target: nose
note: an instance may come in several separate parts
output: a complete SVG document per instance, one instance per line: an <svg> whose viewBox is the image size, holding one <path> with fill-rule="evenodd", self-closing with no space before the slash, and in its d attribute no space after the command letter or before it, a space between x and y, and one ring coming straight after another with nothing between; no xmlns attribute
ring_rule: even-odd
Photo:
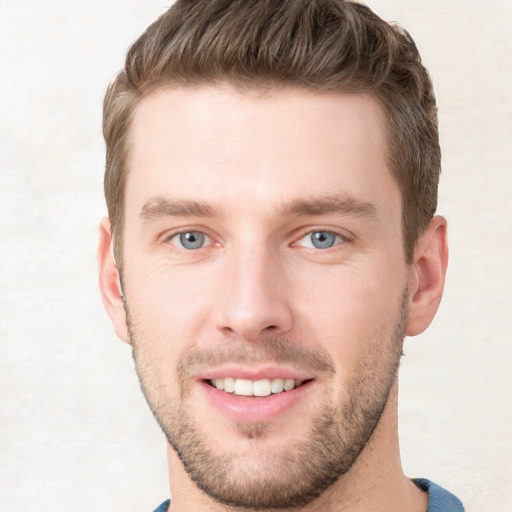
<svg viewBox="0 0 512 512"><path fill-rule="evenodd" d="M285 275L277 255L266 249L239 251L226 260L222 274L215 316L216 325L222 332L224 336L234 337L248 341L256 341L265 337L283 335L292 329L293 321Z"/></svg>

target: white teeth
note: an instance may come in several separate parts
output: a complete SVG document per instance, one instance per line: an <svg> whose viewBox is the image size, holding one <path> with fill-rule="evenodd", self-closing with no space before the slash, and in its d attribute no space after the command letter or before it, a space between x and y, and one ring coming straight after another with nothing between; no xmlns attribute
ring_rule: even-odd
<svg viewBox="0 0 512 512"><path fill-rule="evenodd" d="M265 397L274 394L280 393L284 391L289 391L301 385L302 381L296 381L293 379L283 379L279 378L271 380L269 379L263 379L255 381L244 379L236 379L229 377L224 378L211 379L210 383L217 389L240 396L250 396Z"/></svg>
<svg viewBox="0 0 512 512"><path fill-rule="evenodd" d="M252 396L253 392L253 386L251 380L237 379L235 383L235 385L234 394L238 395L247 396Z"/></svg>
<svg viewBox="0 0 512 512"><path fill-rule="evenodd" d="M284 391L284 379L273 379L271 385L271 389L272 393L279 393L283 391Z"/></svg>
<svg viewBox="0 0 512 512"><path fill-rule="evenodd" d="M265 397L263 396L268 396L272 393L271 386L271 381L268 379L262 379L264 380L259 380L254 382L252 386L253 388L253 394L256 396Z"/></svg>
<svg viewBox="0 0 512 512"><path fill-rule="evenodd" d="M294 388L295 384L295 380L291 379L286 379L284 382L284 390L287 391L288 391Z"/></svg>
<svg viewBox="0 0 512 512"><path fill-rule="evenodd" d="M229 377L224 379L224 390L231 393L234 392L235 388L235 379Z"/></svg>

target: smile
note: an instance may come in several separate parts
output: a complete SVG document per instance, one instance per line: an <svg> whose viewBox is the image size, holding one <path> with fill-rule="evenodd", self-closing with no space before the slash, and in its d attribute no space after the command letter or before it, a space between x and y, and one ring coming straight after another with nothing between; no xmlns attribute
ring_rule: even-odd
<svg viewBox="0 0 512 512"><path fill-rule="evenodd" d="M210 375L203 375L198 384L207 401L224 417L237 423L261 423L276 421L304 400L317 386L315 377L306 373L274 367L260 368L246 369L217 369L209 371Z"/></svg>
<svg viewBox="0 0 512 512"><path fill-rule="evenodd" d="M279 378L273 379L263 379L257 380L237 379L229 377L208 380L209 384L219 390L239 396L245 396L266 397L272 394L277 394L292 390L298 387L303 383L299 380Z"/></svg>

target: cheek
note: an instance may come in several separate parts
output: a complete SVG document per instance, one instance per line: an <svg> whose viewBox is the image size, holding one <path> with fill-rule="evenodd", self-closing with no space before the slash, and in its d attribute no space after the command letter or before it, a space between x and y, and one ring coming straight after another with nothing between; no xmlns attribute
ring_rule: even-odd
<svg viewBox="0 0 512 512"><path fill-rule="evenodd" d="M375 348L383 338L389 337L400 318L402 296L405 284L405 277L387 272L382 265L379 269L368 266L363 269L354 267L341 269L323 276L308 280L308 285L294 291L296 311L301 338L308 342L308 337L312 336L316 341L331 354L343 373L348 372L362 360L375 352Z"/></svg>
<svg viewBox="0 0 512 512"><path fill-rule="evenodd" d="M148 400L156 407L162 396L175 400L179 389L177 369L185 356L194 346L199 334L204 318L199 312L199 303L197 293L164 275L153 273L146 275L132 273L131 280L127 278L126 295L130 332L137 369Z"/></svg>
<svg viewBox="0 0 512 512"><path fill-rule="evenodd" d="M126 298L129 309L129 315L133 329L137 333L139 344L146 345L145 352L149 352L165 366L174 366L195 343L206 324L214 300L208 290L212 288L195 274L181 270L160 269L153 267L151 271L127 266L126 273Z"/></svg>
<svg viewBox="0 0 512 512"><path fill-rule="evenodd" d="M153 409L158 411L164 403L170 404L167 408L178 407L191 383L181 377L179 369L187 355L202 343L209 342L214 339L211 318L212 306L215 302L214 290L220 290L214 279L219 273L209 272L201 274L199 269L173 268L165 264L155 265L126 266L126 298L129 309L133 345L137 369L145 394ZM159 413L162 418L168 413L162 408Z"/></svg>

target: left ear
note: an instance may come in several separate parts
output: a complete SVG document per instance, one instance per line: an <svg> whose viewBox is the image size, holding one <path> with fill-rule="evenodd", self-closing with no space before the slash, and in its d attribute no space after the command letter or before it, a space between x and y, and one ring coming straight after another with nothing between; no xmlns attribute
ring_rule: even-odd
<svg viewBox="0 0 512 512"><path fill-rule="evenodd" d="M447 228L446 219L440 216L436 216L431 221L427 229L417 242L413 262L410 267L409 284L410 299L406 329L406 335L411 336L418 335L428 327L433 319L439 306L443 292L448 261Z"/></svg>

